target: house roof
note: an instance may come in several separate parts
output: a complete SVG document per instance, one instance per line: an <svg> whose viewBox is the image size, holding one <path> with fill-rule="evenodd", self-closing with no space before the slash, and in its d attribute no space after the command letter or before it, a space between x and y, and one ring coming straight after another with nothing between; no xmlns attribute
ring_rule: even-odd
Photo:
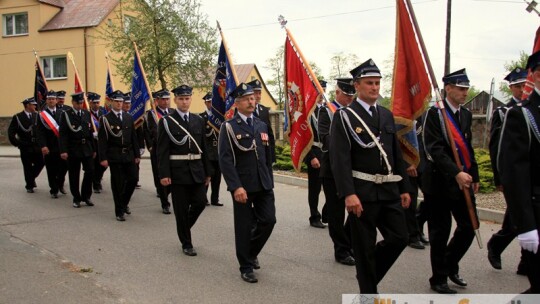
<svg viewBox="0 0 540 304"><path fill-rule="evenodd" d="M276 101L268 89L257 67L254 63L250 63L248 64L235 64L235 68L239 83L240 82L249 82L253 79L248 79L252 70L255 69L259 79L267 92L269 92L270 97L272 98L272 102L277 105Z"/></svg>
<svg viewBox="0 0 540 304"><path fill-rule="evenodd" d="M120 0L94 0L90 1L86 0L40 0L41 3L53 5L62 8L47 24L40 29L40 31L47 31L77 28L94 27L100 24L103 20L118 4Z"/></svg>

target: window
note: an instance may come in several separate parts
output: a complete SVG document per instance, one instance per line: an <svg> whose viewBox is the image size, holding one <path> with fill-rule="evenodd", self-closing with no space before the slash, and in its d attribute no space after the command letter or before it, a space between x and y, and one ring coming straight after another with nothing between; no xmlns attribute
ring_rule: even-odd
<svg viewBox="0 0 540 304"><path fill-rule="evenodd" d="M124 15L124 31L127 35L131 30L132 26L134 22L134 17L126 15Z"/></svg>
<svg viewBox="0 0 540 304"><path fill-rule="evenodd" d="M46 79L63 79L67 77L67 63L66 56L54 56L50 57L42 57L41 62L43 70L44 75Z"/></svg>
<svg viewBox="0 0 540 304"><path fill-rule="evenodd" d="M16 14L9 14L3 15L3 35L7 36L28 35L28 13L18 13Z"/></svg>

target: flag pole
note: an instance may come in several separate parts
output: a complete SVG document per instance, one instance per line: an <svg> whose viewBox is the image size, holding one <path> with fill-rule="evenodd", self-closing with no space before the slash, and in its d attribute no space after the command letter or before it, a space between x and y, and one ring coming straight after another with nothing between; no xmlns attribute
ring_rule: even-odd
<svg viewBox="0 0 540 304"><path fill-rule="evenodd" d="M45 77L44 76L43 71L39 63L39 59L36 51L33 49L34 54L36 59L36 64L39 68L39 71L44 83L46 91L48 92L48 89ZM40 106L40 110L42 110L46 103L47 102L43 102Z"/></svg>
<svg viewBox="0 0 540 304"><path fill-rule="evenodd" d="M142 64L136 43L133 40L134 49L136 53L136 57L142 73L146 88L148 92L151 106L155 114L156 110L156 107L153 99L151 95L152 95L150 87L147 79L146 76L143 65ZM112 84L112 80L111 78L111 82Z"/></svg>
<svg viewBox="0 0 540 304"><path fill-rule="evenodd" d="M85 88L84 88L82 83L80 81L78 70L74 61L74 58L72 53L68 51L67 55L70 60L71 61L74 68L76 78L79 79L79 84L83 93L84 102L86 109L90 109L86 94ZM94 132L97 132L97 128L95 124L93 119L90 119L91 121Z"/></svg>
<svg viewBox="0 0 540 304"><path fill-rule="evenodd" d="M230 56L227 43L220 25L219 21L215 21L217 22L217 27L220 33L227 58L229 63L231 67L231 71L236 84L237 86L239 83L239 81L236 73L236 69L234 64Z"/></svg>
<svg viewBox="0 0 540 304"><path fill-rule="evenodd" d="M311 67L301 51L297 45L297 44L292 34L286 26L287 20L281 15L277 18L280 23L280 24L285 30L291 42L293 47L296 51L300 57L304 67L307 71L312 80L316 87L319 94L322 95L325 102L329 102L328 101L325 94L324 95L324 91Z"/></svg>
<svg viewBox="0 0 540 304"><path fill-rule="evenodd" d="M436 101L439 106L443 117L443 121L456 165L461 169L463 167L457 151L454 139L449 127L449 121L440 92L426 47L422 37L412 5L410 0L396 0L399 1L405 1L417 35L431 80L436 96ZM470 194L469 188L462 187L463 192L469 215L477 240L480 249L484 248L483 247L481 236L479 230L479 220L475 211Z"/></svg>

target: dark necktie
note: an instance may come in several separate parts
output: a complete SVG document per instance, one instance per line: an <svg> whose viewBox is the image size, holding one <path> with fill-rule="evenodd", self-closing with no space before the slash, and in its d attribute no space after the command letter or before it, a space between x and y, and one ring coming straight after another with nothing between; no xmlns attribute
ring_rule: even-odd
<svg viewBox="0 0 540 304"><path fill-rule="evenodd" d="M56 111L52 111L52 116L55 116Z"/></svg>
<svg viewBox="0 0 540 304"><path fill-rule="evenodd" d="M371 114L372 112L372 116L378 126L379 123L379 120L378 113L375 106L371 106L369 107Z"/></svg>
<svg viewBox="0 0 540 304"><path fill-rule="evenodd" d="M118 113L117 115L120 121L122 121L122 117L121 113Z"/></svg>
<svg viewBox="0 0 540 304"><path fill-rule="evenodd" d="M248 125L252 131L254 130L253 123L253 119L250 117L249 116L246 120L246 121Z"/></svg>
<svg viewBox="0 0 540 304"><path fill-rule="evenodd" d="M31 121L32 115L33 114L28 114L29 121L30 119Z"/></svg>
<svg viewBox="0 0 540 304"><path fill-rule="evenodd" d="M165 116L168 115L168 110L166 109L163 111Z"/></svg>
<svg viewBox="0 0 540 304"><path fill-rule="evenodd" d="M184 114L184 121L187 123L189 123L188 115L186 114Z"/></svg>
<svg viewBox="0 0 540 304"><path fill-rule="evenodd" d="M78 116L81 117L82 117L82 112L80 111L78 111Z"/></svg>
<svg viewBox="0 0 540 304"><path fill-rule="evenodd" d="M456 122L459 127L460 123L460 110L459 109L455 112Z"/></svg>

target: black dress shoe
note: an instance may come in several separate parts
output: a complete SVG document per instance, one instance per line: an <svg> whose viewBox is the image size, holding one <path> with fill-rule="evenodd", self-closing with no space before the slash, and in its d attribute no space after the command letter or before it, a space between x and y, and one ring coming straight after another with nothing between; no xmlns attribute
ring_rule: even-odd
<svg viewBox="0 0 540 304"><path fill-rule="evenodd" d="M125 213L129 215L131 214L130 208L128 207L125 208Z"/></svg>
<svg viewBox="0 0 540 304"><path fill-rule="evenodd" d="M94 204L91 200L87 199L89 200L85 200L86 205L89 206L94 206Z"/></svg>
<svg viewBox="0 0 540 304"><path fill-rule="evenodd" d="M169 207L165 207L167 208L163 208L162 211L163 214L171 214Z"/></svg>
<svg viewBox="0 0 540 304"><path fill-rule="evenodd" d="M423 233L419 236L419 238L420 242L426 246L429 245L430 242L429 241L425 236Z"/></svg>
<svg viewBox="0 0 540 304"><path fill-rule="evenodd" d="M488 242L487 246L488 254L488 260L493 268L498 269L502 269L502 265L501 256L494 253L491 246L489 242Z"/></svg>
<svg viewBox="0 0 540 304"><path fill-rule="evenodd" d="M51 196L51 198L56 199L58 198L58 194L56 193L52 193Z"/></svg>
<svg viewBox="0 0 540 304"><path fill-rule="evenodd" d="M310 223L310 226L317 228L325 229L323 228L327 227L319 220L315 221L314 221Z"/></svg>
<svg viewBox="0 0 540 304"><path fill-rule="evenodd" d="M257 283L258 281L258 280L253 272L249 272L247 273L243 273L242 272L241 277L245 282L252 283Z"/></svg>
<svg viewBox="0 0 540 304"><path fill-rule="evenodd" d="M121 216L117 216L116 219L118 221L126 221L123 215Z"/></svg>
<svg viewBox="0 0 540 304"><path fill-rule="evenodd" d="M156 193L156 197L160 198L160 194L158 193Z"/></svg>
<svg viewBox="0 0 540 304"><path fill-rule="evenodd" d="M211 205L216 206L223 206L223 204L218 202L214 202L212 203L211 204Z"/></svg>
<svg viewBox="0 0 540 304"><path fill-rule="evenodd" d="M66 195L64 194L67 194L67 192L64 188L63 186L59 188L59 190L62 194Z"/></svg>
<svg viewBox="0 0 540 304"><path fill-rule="evenodd" d="M93 190L95 194L96 193L101 193L101 189L97 189L97 188Z"/></svg>
<svg viewBox="0 0 540 304"><path fill-rule="evenodd" d="M80 208L81 206L80 207L80 202L76 201L73 202L73 207L76 208Z"/></svg>
<svg viewBox="0 0 540 304"><path fill-rule="evenodd" d="M340 259L336 259L337 262L342 264L344 265L353 266L357 263L355 263L355 259L351 256L347 256L347 257Z"/></svg>
<svg viewBox="0 0 540 304"><path fill-rule="evenodd" d="M137 183L135 187L136 189L140 189L141 187L141 185Z"/></svg>
<svg viewBox="0 0 540 304"><path fill-rule="evenodd" d="M431 289L436 292L440 294L456 294L457 292L457 291L450 288L449 287L447 283L442 283L444 284L437 284L431 285Z"/></svg>
<svg viewBox="0 0 540 304"><path fill-rule="evenodd" d="M196 251L192 248L185 248L184 250L183 248L183 253L188 256L195 256L197 255Z"/></svg>
<svg viewBox="0 0 540 304"><path fill-rule="evenodd" d="M460 277L459 274L451 274L448 276L451 281L457 285L462 286L464 286L463 287L468 285L467 282Z"/></svg>
<svg viewBox="0 0 540 304"><path fill-rule="evenodd" d="M255 269L259 269L261 268L259 263L258 258L254 258L252 262L254 270Z"/></svg>
<svg viewBox="0 0 540 304"><path fill-rule="evenodd" d="M525 264L520 263L518 266L516 273L516 274L524 276L527 276L527 268L523 265Z"/></svg>
<svg viewBox="0 0 540 304"><path fill-rule="evenodd" d="M420 240L415 240L417 241L410 241L408 245L410 247L416 249L425 249L425 246L423 244Z"/></svg>
<svg viewBox="0 0 540 304"><path fill-rule="evenodd" d="M34 191L31 187L30 189L26 189L26 192L29 193L34 193Z"/></svg>

